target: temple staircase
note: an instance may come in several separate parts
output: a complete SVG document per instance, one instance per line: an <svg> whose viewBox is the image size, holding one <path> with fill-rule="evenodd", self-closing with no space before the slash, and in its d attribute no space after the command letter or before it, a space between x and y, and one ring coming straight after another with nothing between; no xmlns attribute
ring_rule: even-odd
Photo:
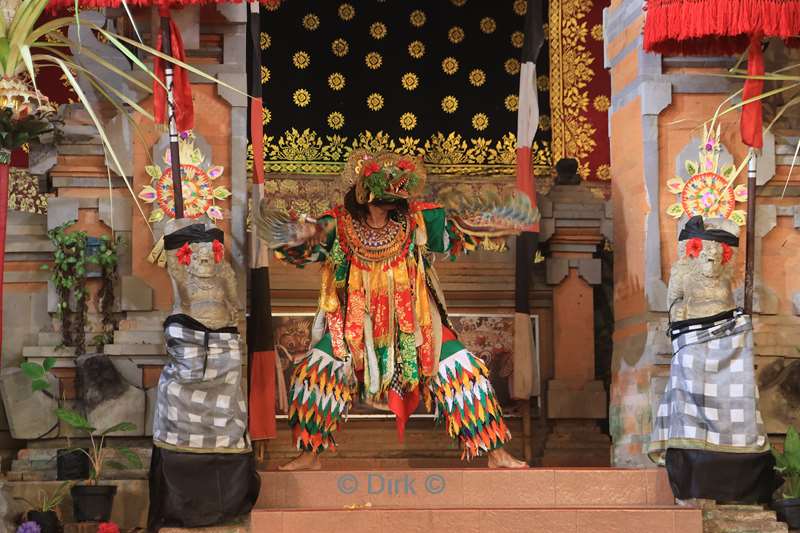
<svg viewBox="0 0 800 533"><path fill-rule="evenodd" d="M422 531L583 533L630 532L666 533L703 533L701 509L675 506L664 470L645 470L581 468L538 468L517 471L467 468L435 469L362 469L329 470L312 472L262 472L262 494L248 526L253 533L287 533L315 531L356 533L365 532L401 533Z"/></svg>

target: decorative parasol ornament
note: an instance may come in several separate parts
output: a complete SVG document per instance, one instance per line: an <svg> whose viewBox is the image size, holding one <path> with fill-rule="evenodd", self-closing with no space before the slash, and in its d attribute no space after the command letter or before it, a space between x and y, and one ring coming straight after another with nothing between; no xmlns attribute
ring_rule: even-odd
<svg viewBox="0 0 800 533"><path fill-rule="evenodd" d="M697 161L689 160L685 161L685 168L689 178L685 181L680 176L667 180L667 187L670 192L679 196L679 202L670 205L665 212L676 219L685 215L690 218L697 215L707 218L726 218L741 226L746 224L746 211L735 209L737 202L747 202L747 187L743 185L733 186L732 182L735 178L736 170L733 164L725 165L719 168L719 155L721 150L720 131L718 127L715 135L704 128L703 142L699 147L699 157Z"/></svg>
<svg viewBox="0 0 800 533"><path fill-rule="evenodd" d="M25 144L50 129L50 120L57 110L44 95L30 88L19 76L13 78L0 78L0 127L0 151L9 152Z"/></svg>
<svg viewBox="0 0 800 533"><path fill-rule="evenodd" d="M223 220L223 212L215 201L228 199L232 193L224 186L214 186L214 181L223 175L224 167L211 164L199 148L195 146L195 139L193 135L187 134L180 137L179 144L181 176L185 218L196 219L204 215L215 221ZM169 147L164 152L163 160L165 168L155 165L146 166L145 170L151 179L150 184L142 188L138 196L145 202L155 206L149 217L149 222L157 222L166 217L175 219L175 201L173 193L172 162L171 151Z"/></svg>

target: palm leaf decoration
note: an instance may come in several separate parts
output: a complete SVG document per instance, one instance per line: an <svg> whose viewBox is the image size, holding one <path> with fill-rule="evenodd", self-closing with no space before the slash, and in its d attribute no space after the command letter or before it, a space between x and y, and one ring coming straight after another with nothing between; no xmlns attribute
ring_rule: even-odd
<svg viewBox="0 0 800 533"><path fill-rule="evenodd" d="M448 218L454 222L463 233L487 237L498 237L514 235L518 234L539 220L539 211L532 206L530 200L526 195L516 191L507 192L501 195L491 191L487 191L474 195L466 195L453 189L440 193L440 199L447 212Z"/></svg>

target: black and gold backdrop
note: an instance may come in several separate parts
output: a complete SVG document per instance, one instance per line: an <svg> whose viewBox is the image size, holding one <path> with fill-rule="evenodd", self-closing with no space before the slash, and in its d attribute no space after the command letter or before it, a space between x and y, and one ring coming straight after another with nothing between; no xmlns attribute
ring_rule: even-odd
<svg viewBox="0 0 800 533"><path fill-rule="evenodd" d="M464 0L365 0L349 2L289 0L274 8L261 8L262 81L264 106L266 172L309 174L337 174L352 147L383 149L423 156L431 174L483 175L514 175L520 60L527 0L470 1ZM550 153L548 75L548 53L546 45L538 60L540 109L544 119L535 143L534 166L539 173L549 173Z"/></svg>

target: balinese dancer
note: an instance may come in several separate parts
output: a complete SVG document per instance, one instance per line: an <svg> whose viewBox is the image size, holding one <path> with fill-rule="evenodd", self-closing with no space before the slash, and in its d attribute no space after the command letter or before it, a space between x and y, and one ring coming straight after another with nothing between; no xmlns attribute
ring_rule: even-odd
<svg viewBox="0 0 800 533"><path fill-rule="evenodd" d="M648 451L652 460L666 466L673 493L679 500L704 499L720 502L768 502L775 487L774 462L758 405L758 392L755 380L751 318L735 308L731 284L734 267L734 251L738 244L738 227L730 221L721 219L705 221L699 215L688 221L679 236L679 259L672 268L668 291L670 306L670 334L673 347L669 381L657 412Z"/></svg>
<svg viewBox="0 0 800 533"><path fill-rule="evenodd" d="M167 269L172 281L174 308L164 325L168 359L159 381L153 433L154 444L150 475L150 508L147 530L156 532L162 527L202 527L218 525L249 513L257 498L260 484L246 428L246 407L240 384L242 369L242 348L237 326L240 316L235 275L225 256L224 233L211 224L193 223L187 219L169 222L164 241L167 257Z"/></svg>
<svg viewBox="0 0 800 533"><path fill-rule="evenodd" d="M289 420L300 455L282 468L289 470L320 468L318 453L335 446L334 435L356 394L367 404L395 412L400 437L409 415L415 411L422 395L429 410L434 402L437 415L443 419L450 435L460 441L465 460L487 453L490 467L518 468L526 466L501 447L511 439L483 362L462 345L449 324L442 291L432 264L434 253L456 254L479 247L498 250L504 247L506 237L515 234L534 221L537 215L524 195L465 200L451 194L450 207L462 207L461 218L438 205L413 200L427 177L421 160L386 152L374 155L357 149L349 158L343 176L350 186L342 204L318 220L290 217L269 209L265 200L256 219L260 234L281 259L298 266L313 262L321 262L323 284L309 354L296 365L291 383Z"/></svg>

